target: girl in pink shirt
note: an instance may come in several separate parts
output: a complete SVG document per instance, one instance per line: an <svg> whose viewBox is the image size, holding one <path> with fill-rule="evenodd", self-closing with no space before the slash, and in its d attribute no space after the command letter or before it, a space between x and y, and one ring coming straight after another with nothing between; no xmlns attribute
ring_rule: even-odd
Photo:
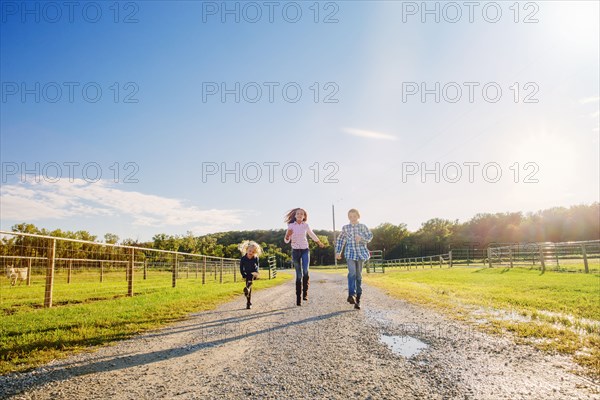
<svg viewBox="0 0 600 400"><path fill-rule="evenodd" d="M310 228L306 222L308 217L306 211L301 208L296 208L291 210L286 215L285 222L289 225L284 239L285 243L292 242L292 259L296 272L296 302L297 306L301 306L301 297L304 301L308 300L309 275L308 271L310 258L307 234L321 247L325 247L319 239Z"/></svg>

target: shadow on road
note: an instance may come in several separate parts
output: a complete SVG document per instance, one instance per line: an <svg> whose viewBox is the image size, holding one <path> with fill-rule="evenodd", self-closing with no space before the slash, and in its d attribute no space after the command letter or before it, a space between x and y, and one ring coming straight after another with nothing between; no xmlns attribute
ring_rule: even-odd
<svg viewBox="0 0 600 400"><path fill-rule="evenodd" d="M283 315L286 308L247 315L243 315L191 325L184 326L183 329L176 328L155 334L152 336L165 336L186 331L198 331L198 335L193 344L152 352L114 357L109 357L86 364L75 366L71 363L58 365L45 374L44 378L32 383L27 377L9 376L0 377L0 384L3 379L9 379L12 387L8 388L4 385L0 385L0 398L12 396L45 384L80 376L102 372L119 370L185 356L191 353L256 336L265 335L268 340L274 340L277 334L290 327L298 326L329 319L354 311L350 310L341 310L285 323L269 322L255 331L251 329L257 325L251 325L247 322L268 316ZM228 329L217 329L225 326L229 325ZM229 313L232 311L225 311L222 313ZM231 324L236 324L232 329Z"/></svg>

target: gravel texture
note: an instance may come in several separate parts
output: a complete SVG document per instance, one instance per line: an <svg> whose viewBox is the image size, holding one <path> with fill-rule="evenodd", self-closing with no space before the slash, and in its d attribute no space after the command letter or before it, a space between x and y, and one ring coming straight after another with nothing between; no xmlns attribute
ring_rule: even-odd
<svg viewBox="0 0 600 400"><path fill-rule="evenodd" d="M294 281L253 294L254 309L246 310L243 296L214 310L195 314L186 321L109 346L54 362L30 372L0 376L0 398L29 399L196 399L200 398L237 399L244 397L266 399L348 399L600 399L598 384L582 376L578 367L567 358L543 353L528 346L514 344L510 339L482 334L468 325L446 319L436 312L389 297L376 288L364 286L362 310L358 311L346 302L346 279L342 275L312 272L309 300L300 307L295 306ZM380 339L381 334L414 337L426 343L428 348L409 358L394 353Z"/></svg>

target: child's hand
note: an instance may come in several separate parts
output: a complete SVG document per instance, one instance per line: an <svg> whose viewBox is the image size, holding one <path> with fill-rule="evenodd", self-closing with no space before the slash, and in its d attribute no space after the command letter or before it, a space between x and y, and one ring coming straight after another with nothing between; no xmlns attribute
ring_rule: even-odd
<svg viewBox="0 0 600 400"><path fill-rule="evenodd" d="M336 259L339 260L341 260L342 256L341 253L337 253L336 255Z"/></svg>
<svg viewBox="0 0 600 400"><path fill-rule="evenodd" d="M358 243L363 239L357 234L355 236L355 241Z"/></svg>
<svg viewBox="0 0 600 400"><path fill-rule="evenodd" d="M320 248L324 248L325 246L322 242L318 242L318 244Z"/></svg>

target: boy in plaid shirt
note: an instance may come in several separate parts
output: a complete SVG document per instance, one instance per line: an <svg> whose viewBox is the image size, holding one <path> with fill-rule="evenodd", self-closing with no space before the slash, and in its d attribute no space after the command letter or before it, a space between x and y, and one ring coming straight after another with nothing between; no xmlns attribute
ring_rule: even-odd
<svg viewBox="0 0 600 400"><path fill-rule="evenodd" d="M372 240L373 236L367 226L358 222L360 215L357 209L350 209L347 214L351 224L344 225L341 233L337 239L336 244L336 258L341 260L341 252L346 244L344 255L347 261L348 269L348 297L347 301L351 304L354 304L354 309L360 309L360 301L362 293L362 289L361 285L362 279L362 269L365 261L370 258L370 254L366 244Z"/></svg>

